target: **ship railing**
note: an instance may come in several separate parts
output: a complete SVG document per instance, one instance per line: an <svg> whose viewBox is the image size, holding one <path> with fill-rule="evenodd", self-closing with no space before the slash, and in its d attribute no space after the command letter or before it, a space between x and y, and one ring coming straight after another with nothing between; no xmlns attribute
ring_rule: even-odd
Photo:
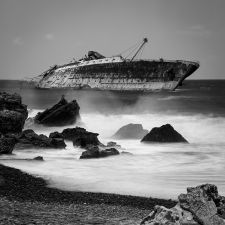
<svg viewBox="0 0 225 225"><path fill-rule="evenodd" d="M161 58L157 59L136 59L132 61L141 61L139 60L144 61L150 61L161 62L159 61L164 62L174 62L189 63L194 63L198 65L200 64L200 61L196 60L181 60L183 59L178 60L174 60L168 59Z"/></svg>

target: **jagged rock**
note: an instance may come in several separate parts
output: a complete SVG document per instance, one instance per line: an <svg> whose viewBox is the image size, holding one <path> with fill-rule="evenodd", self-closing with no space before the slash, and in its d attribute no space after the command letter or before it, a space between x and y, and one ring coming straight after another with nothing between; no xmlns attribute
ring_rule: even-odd
<svg viewBox="0 0 225 225"><path fill-rule="evenodd" d="M156 127L151 130L141 141L142 142L187 142L187 140L180 134L175 130L174 129L170 124L167 124L160 127Z"/></svg>
<svg viewBox="0 0 225 225"><path fill-rule="evenodd" d="M8 137L2 137L4 136L0 137L0 154L11 154L14 148L16 141L14 138Z"/></svg>
<svg viewBox="0 0 225 225"><path fill-rule="evenodd" d="M88 150L84 151L80 157L80 159L83 159L98 158L111 156L120 154L119 153L119 151L114 148L107 149L103 150L100 150L99 147L95 146L91 146L93 147L89 147Z"/></svg>
<svg viewBox="0 0 225 225"><path fill-rule="evenodd" d="M140 124L131 124L133 123L126 125L120 128L112 137L112 138L121 139L140 139L144 137L148 132L148 130L143 129L142 125Z"/></svg>
<svg viewBox="0 0 225 225"><path fill-rule="evenodd" d="M78 127L74 128L68 128L63 130L62 134L64 138L64 139L73 141L73 145L82 147L83 148L84 148L89 145L93 145L96 146L100 144L101 144L98 139L97 136L99 135L96 133L94 133L86 131L86 129Z"/></svg>
<svg viewBox="0 0 225 225"><path fill-rule="evenodd" d="M56 131L57 132L53 132L49 134L49 138L59 138L64 139L63 135L60 133Z"/></svg>
<svg viewBox="0 0 225 225"><path fill-rule="evenodd" d="M187 188L187 194L181 194L178 198L179 202L174 208L168 209L162 206L156 206L154 210L147 217L142 220L141 225L192 225L196 224L201 225L225 225L225 221L223 218L224 215L221 210L224 206L224 197L219 195L218 191L216 186L211 184L205 184L192 188Z"/></svg>
<svg viewBox="0 0 225 225"><path fill-rule="evenodd" d="M61 149L66 147L66 145L63 139L57 138L49 138L46 136L42 134L39 135L34 132L33 130L29 129L28 130L24 130L21 135L17 137L17 142L16 147L17 149L32 148L57 148Z"/></svg>
<svg viewBox="0 0 225 225"><path fill-rule="evenodd" d="M42 156L38 156L34 158L32 159L34 160L41 161L45 161L44 160Z"/></svg>
<svg viewBox="0 0 225 225"><path fill-rule="evenodd" d="M42 124L50 126L62 126L72 124L76 122L80 117L79 112L80 108L76 100L74 100L68 103L67 100L66 101L63 95L61 99L56 105L53 106L53 107L37 114L34 119L35 123Z"/></svg>
<svg viewBox="0 0 225 225"><path fill-rule="evenodd" d="M145 218L142 220L141 225L200 225L199 223L195 221L191 213L187 211L182 209L178 203L176 206L170 209L167 208L163 206L155 206L154 210Z"/></svg>
<svg viewBox="0 0 225 225"><path fill-rule="evenodd" d="M0 92L0 132L4 134L11 133L20 133L22 130L26 119L28 115L27 106L22 104L21 97L17 94L9 94L4 92Z"/></svg>
<svg viewBox="0 0 225 225"><path fill-rule="evenodd" d="M221 217L225 219L225 197L218 194L218 190L216 186L212 184L203 184L205 185L201 185L195 188L200 188L204 190L209 197L210 199L211 197L214 202L217 208L217 212Z"/></svg>
<svg viewBox="0 0 225 225"><path fill-rule="evenodd" d="M109 147L115 147L120 148L122 147L115 142L111 141L109 142L108 142L106 146Z"/></svg>
<svg viewBox="0 0 225 225"><path fill-rule="evenodd" d="M191 212L199 223L199 224L206 225L225 225L225 221L219 216L218 211L218 210L214 201L218 198L218 194L217 189L215 185L205 184L207 185L203 185L192 188L187 188L187 194L182 194L178 197L180 204L182 208Z"/></svg>

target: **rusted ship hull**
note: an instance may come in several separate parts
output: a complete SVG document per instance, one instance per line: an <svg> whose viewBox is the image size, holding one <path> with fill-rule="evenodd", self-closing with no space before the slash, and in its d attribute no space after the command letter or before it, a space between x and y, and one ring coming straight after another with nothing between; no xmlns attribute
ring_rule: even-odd
<svg viewBox="0 0 225 225"><path fill-rule="evenodd" d="M199 66L199 64L195 62L185 61L177 60L179 61L166 61L158 60L160 61L148 60L138 60L130 62L128 61L120 62L103 64L85 65L87 66L78 67L71 65L66 65L52 69L42 76L40 80L35 84L39 88L74 88L79 89L86 88L104 90L127 90L144 91L167 90L174 90L182 83L184 79L192 74Z"/></svg>

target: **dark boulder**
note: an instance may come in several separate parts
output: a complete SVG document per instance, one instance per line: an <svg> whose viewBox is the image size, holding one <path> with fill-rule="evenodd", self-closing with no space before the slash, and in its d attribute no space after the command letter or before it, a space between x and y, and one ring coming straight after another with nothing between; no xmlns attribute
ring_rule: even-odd
<svg viewBox="0 0 225 225"><path fill-rule="evenodd" d="M73 124L80 118L79 112L80 108L76 100L70 101L72 102L67 102L67 100L62 96L61 100L55 105L49 109L47 109L44 111L37 114L34 119L35 123L40 124L51 126L63 126Z"/></svg>
<svg viewBox="0 0 225 225"><path fill-rule="evenodd" d="M167 124L160 127L156 127L151 130L141 141L142 142L178 142L186 142L187 144L187 140L180 134L175 130L174 129L170 124Z"/></svg>
<svg viewBox="0 0 225 225"><path fill-rule="evenodd" d="M80 159L84 159L95 158L99 158L99 147L97 146L93 146L91 147L87 150L81 153L83 154L80 156Z"/></svg>
<svg viewBox="0 0 225 225"><path fill-rule="evenodd" d="M0 132L4 134L11 133L19 133L22 131L25 121L26 120L28 115L27 106L22 104L22 102L21 97L17 94L9 94L4 92L0 92Z"/></svg>
<svg viewBox="0 0 225 225"><path fill-rule="evenodd" d="M120 148L122 147L115 142L111 141L107 143L106 147L111 147Z"/></svg>
<svg viewBox="0 0 225 225"><path fill-rule="evenodd" d="M119 151L114 148L104 149L106 150L100 150L99 147L95 146L91 146L93 147L89 147L88 150L84 151L80 157L80 159L84 159L97 158L101 158L115 155L119 155Z"/></svg>
<svg viewBox="0 0 225 225"><path fill-rule="evenodd" d="M57 148L62 149L66 147L66 145L63 139L57 138L49 138L46 136L42 134L39 135L34 132L33 130L29 129L28 130L24 130L21 135L18 136L17 141L16 148L20 149L29 148Z"/></svg>
<svg viewBox="0 0 225 225"><path fill-rule="evenodd" d="M75 146L79 146L83 148L84 148L89 145L92 145L96 146L100 144L101 144L98 139L97 136L99 135L96 133L94 133L86 131L86 129L78 127L74 128L68 128L63 130L62 134L64 138L64 139L68 140L73 141L73 145Z"/></svg>
<svg viewBox="0 0 225 225"><path fill-rule="evenodd" d="M100 157L106 157L115 155L119 155L120 154L118 150L114 148L108 148L110 149L101 150L100 153Z"/></svg>
<svg viewBox="0 0 225 225"><path fill-rule="evenodd" d="M0 154L11 154L14 148L16 142L15 138L7 137L2 137L4 136L0 137Z"/></svg>
<svg viewBox="0 0 225 225"><path fill-rule="evenodd" d="M126 125L120 128L112 137L112 138L119 139L140 139L144 137L148 132L148 130L143 129L142 125L140 124L131 124L133 123Z"/></svg>
<svg viewBox="0 0 225 225"><path fill-rule="evenodd" d="M42 156L38 156L34 158L32 159L34 160L41 161L45 161L44 160Z"/></svg>
<svg viewBox="0 0 225 225"><path fill-rule="evenodd" d="M56 131L57 132L53 132L49 134L49 138L59 138L64 139L63 135L60 133Z"/></svg>

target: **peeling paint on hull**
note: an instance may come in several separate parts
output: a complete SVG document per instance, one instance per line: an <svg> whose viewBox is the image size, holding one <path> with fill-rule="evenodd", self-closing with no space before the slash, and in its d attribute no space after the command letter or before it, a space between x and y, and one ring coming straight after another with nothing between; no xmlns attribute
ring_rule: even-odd
<svg viewBox="0 0 225 225"><path fill-rule="evenodd" d="M199 64L195 62L185 61L172 61L138 60L130 62L129 61L89 65L84 66L66 65L50 70L42 76L40 80L36 83L36 87L41 88L71 88L80 89L84 88L89 89L107 90L128 91L146 91L169 90L175 90L183 81L187 77L191 75L194 71L198 69Z"/></svg>

